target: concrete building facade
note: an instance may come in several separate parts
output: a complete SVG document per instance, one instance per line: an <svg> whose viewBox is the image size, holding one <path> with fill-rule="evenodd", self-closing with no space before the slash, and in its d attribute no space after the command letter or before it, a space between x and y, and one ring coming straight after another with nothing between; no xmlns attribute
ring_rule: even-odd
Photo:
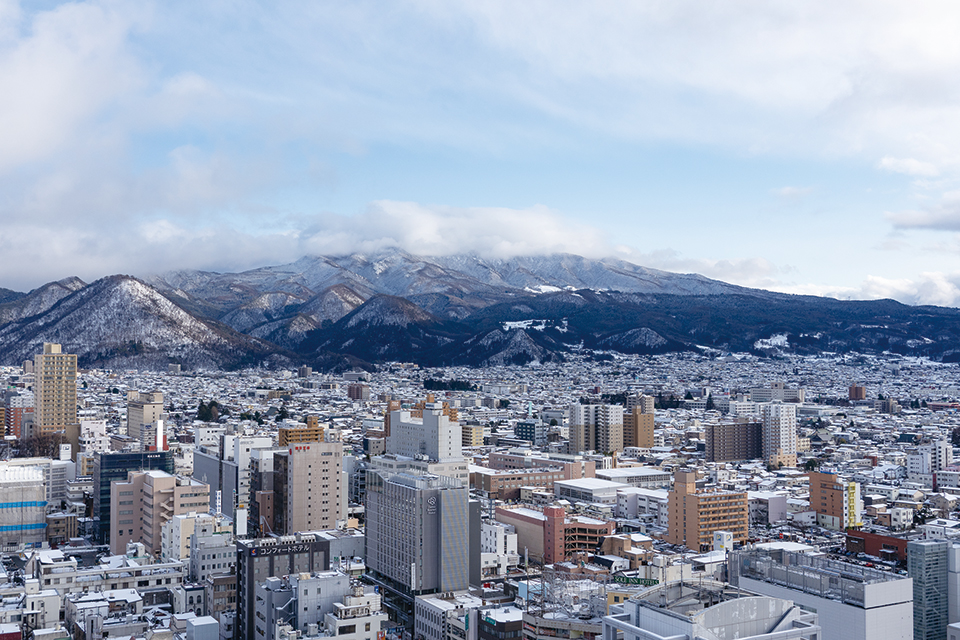
<svg viewBox="0 0 960 640"><path fill-rule="evenodd" d="M763 457L765 462L772 467L796 467L797 439L797 432L796 405L779 402L772 402L762 406L763 444Z"/></svg>
<svg viewBox="0 0 960 640"><path fill-rule="evenodd" d="M729 531L738 543L743 544L748 538L748 498L746 493L720 490L710 490L698 491L696 487L696 472L691 470L680 470L675 473L674 487L669 493L669 527L666 539L672 544L683 545L695 551L705 551L712 548L714 531Z"/></svg>
<svg viewBox="0 0 960 640"><path fill-rule="evenodd" d="M155 426L158 420L162 420L164 416L163 394L158 391L143 393L136 391L129 391L127 395L127 419L126 423L127 435L146 445L152 444L156 438Z"/></svg>
<svg viewBox="0 0 960 640"><path fill-rule="evenodd" d="M836 474L812 472L808 474L810 479L810 505L817 513L817 523L822 527L835 530L841 530L862 526L862 513L863 507L860 495L860 486L857 482L840 478Z"/></svg>
<svg viewBox="0 0 960 640"><path fill-rule="evenodd" d="M624 444L624 408L620 405L593 405L573 404L568 407L569 423L569 441L571 453L577 453L585 451L614 452L623 450Z"/></svg>
<svg viewBox="0 0 960 640"><path fill-rule="evenodd" d="M37 354L34 358L34 388L35 404L34 419L38 435L64 431L69 426L78 424L76 379L77 375L77 355L63 353L60 344L44 342L42 354Z"/></svg>
<svg viewBox="0 0 960 640"><path fill-rule="evenodd" d="M110 545L113 553L119 555L124 553L129 542L142 542L150 554L159 555L161 551L163 525L176 515L183 515L205 508L209 502L209 486L186 476L175 476L164 471L151 470L129 472L127 481L115 481L111 483L110 517L111 525Z"/></svg>
<svg viewBox="0 0 960 640"><path fill-rule="evenodd" d="M743 421L734 423L710 424L705 425L706 460L710 462L725 462L757 459L763 457L763 425L758 422Z"/></svg>
<svg viewBox="0 0 960 640"><path fill-rule="evenodd" d="M343 446L341 442L303 442L289 445L288 450L274 454L274 518L273 531L278 534L289 535L301 531L332 529L336 527L338 522L346 517L346 497L343 468Z"/></svg>
<svg viewBox="0 0 960 640"><path fill-rule="evenodd" d="M366 534L366 563L369 577L386 595L384 605L393 620L412 628L413 600L418 595L467 589L469 581L469 539L468 490L460 481L442 476L427 476L371 470L367 475Z"/></svg>
<svg viewBox="0 0 960 640"><path fill-rule="evenodd" d="M729 559L730 583L754 593L790 600L808 610L816 611L819 616L823 640L869 640L876 638L895 640L909 640L914 637L914 581L897 574L826 558L776 549L746 549L732 552Z"/></svg>

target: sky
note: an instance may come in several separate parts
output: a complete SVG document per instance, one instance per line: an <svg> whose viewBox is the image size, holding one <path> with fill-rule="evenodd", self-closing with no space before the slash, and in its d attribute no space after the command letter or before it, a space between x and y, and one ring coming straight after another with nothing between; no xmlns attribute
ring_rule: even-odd
<svg viewBox="0 0 960 640"><path fill-rule="evenodd" d="M117 272L141 276L181 269L233 271L293 261L304 255L339 255L399 248L421 256L471 252L488 258L566 252L597 258L610 256L669 271L693 272L745 286L846 298L893 298L906 303L960 306L960 13L957 2L741 2L511 0L348 2L113 0L69 3L0 1L0 286L23 291L73 274L88 281Z"/></svg>

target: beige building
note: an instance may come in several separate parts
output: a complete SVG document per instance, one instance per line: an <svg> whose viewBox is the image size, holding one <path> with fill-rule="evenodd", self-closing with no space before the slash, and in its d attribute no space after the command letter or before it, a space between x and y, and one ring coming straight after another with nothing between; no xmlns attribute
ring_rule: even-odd
<svg viewBox="0 0 960 640"><path fill-rule="evenodd" d="M462 433L462 447L476 447L483 446L484 436L484 428L480 425L461 425Z"/></svg>
<svg viewBox="0 0 960 640"><path fill-rule="evenodd" d="M305 424L297 426L285 426L280 428L278 434L279 447L283 448L295 443L316 442L322 442L324 439L324 427L320 426L317 416L308 416Z"/></svg>
<svg viewBox="0 0 960 640"><path fill-rule="evenodd" d="M691 470L680 470L674 474L674 488L668 493L669 507L669 527L666 540L672 544L683 545L695 551L704 551L712 548L714 531L731 532L735 541L742 544L748 539L748 502L746 493L717 490L706 490L698 491L696 487L696 472Z"/></svg>
<svg viewBox="0 0 960 640"><path fill-rule="evenodd" d="M34 359L35 433L41 435L62 431L69 425L78 425L76 378L77 374L77 355L62 353L60 344L44 342L42 354L37 354Z"/></svg>
<svg viewBox="0 0 960 640"><path fill-rule="evenodd" d="M624 416L623 435L623 447L651 448L655 446L654 437L654 412L644 412L640 406L633 408L632 412Z"/></svg>
<svg viewBox="0 0 960 640"><path fill-rule="evenodd" d="M762 406L762 432L763 442L762 447L764 462L774 468L796 466L797 440L797 429L796 404L773 402Z"/></svg>
<svg viewBox="0 0 960 640"><path fill-rule="evenodd" d="M338 441L291 444L286 452L276 453L274 459L275 478L274 485L274 532L283 535L290 535L297 532L333 529L346 515L346 499L342 465L343 445Z"/></svg>
<svg viewBox="0 0 960 640"><path fill-rule="evenodd" d="M144 433L144 427L149 428L163 418L163 394L158 391L143 393L136 391L129 391L127 397L128 402L127 413L127 435L143 443L146 436L151 445L155 440L155 430L150 429L150 433Z"/></svg>
<svg viewBox="0 0 960 640"><path fill-rule="evenodd" d="M572 453L579 453L585 451L594 451L608 453L622 450L624 446L624 411L621 405L590 405L574 404L569 407L569 442Z"/></svg>
<svg viewBox="0 0 960 640"><path fill-rule="evenodd" d="M223 516L218 516L208 513L199 513L191 512L186 514L175 515L163 524L161 531L161 557L165 560L186 560L190 558L191 536L195 533L206 535L233 531L232 522Z"/></svg>
<svg viewBox="0 0 960 640"><path fill-rule="evenodd" d="M159 470L129 472L127 481L111 483L110 510L112 530L110 534L111 550L114 554L124 554L128 542L142 542L151 554L159 554L162 549L162 528L173 516L208 510L210 486L185 476L174 476Z"/></svg>

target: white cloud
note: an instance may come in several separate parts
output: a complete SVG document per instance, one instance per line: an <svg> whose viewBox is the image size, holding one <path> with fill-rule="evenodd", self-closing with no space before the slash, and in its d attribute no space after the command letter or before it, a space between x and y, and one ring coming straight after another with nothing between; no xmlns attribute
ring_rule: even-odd
<svg viewBox="0 0 960 640"><path fill-rule="evenodd" d="M770 289L788 293L833 297L838 299L859 300L892 299L911 305L930 305L954 307L960 306L960 273L925 272L914 278L886 278L878 276L867 276L858 286L846 287L819 284L779 285Z"/></svg>
<svg viewBox="0 0 960 640"><path fill-rule="evenodd" d="M922 209L886 213L886 219L899 229L911 229L960 230L960 190L945 192L939 201Z"/></svg>
<svg viewBox="0 0 960 640"><path fill-rule="evenodd" d="M231 271L293 261L303 255L344 255L355 252L374 253L394 247L420 255L445 255L471 253L490 258L507 258L519 255L539 255L565 252L599 258L611 254L610 244L598 230L569 220L541 205L526 209L428 206L408 202L378 201L356 216L329 214L312 216L307 227L247 232L205 224L193 224L186 218L157 218L134 225L117 226L104 234L99 223L76 220L62 227L53 236L42 226L21 221L0 228L0 241L8 247L0 267L0 280L6 287L32 288L42 283L75 274L88 280L119 272L143 275L177 269L196 269ZM35 246L45 244L45 261L40 265L32 258ZM32 264L31 270L24 270L22 264Z"/></svg>
<svg viewBox="0 0 960 640"><path fill-rule="evenodd" d="M137 89L142 77L140 64L126 46L130 31L144 17L119 5L104 6L94 3L71 3L37 14L20 36L17 27L22 17L18 6L5 1L5 10L0 13L0 21L7 29L0 29L0 112L3 142L0 146L0 172L48 158L84 137L84 130L95 126L103 112L126 94Z"/></svg>
<svg viewBox="0 0 960 640"><path fill-rule="evenodd" d="M542 206L520 209L481 207L462 208L445 206L427 206L409 202L381 201L371 204L365 212L351 217L332 215L321 216L301 235L303 244L310 252L323 255L340 255L352 252L373 252L386 248L396 247L414 254L427 255L445 255L472 253L491 258L507 258L520 255L539 255L564 252L600 258L610 252L610 244L596 229L574 222Z"/></svg>
<svg viewBox="0 0 960 640"><path fill-rule="evenodd" d="M901 173L913 176L934 177L939 176L940 172L934 164L929 162L924 162L911 158L895 158L888 156L881 159L878 166L882 169L894 172Z"/></svg>
<svg viewBox="0 0 960 640"><path fill-rule="evenodd" d="M29 277L53 279L75 271L89 278L113 272L143 273L175 267L238 268L291 259L304 252L340 253L396 246L418 253L474 252L494 256L565 251L599 257L614 252L610 238L545 206L526 209L450 207L381 200L356 215L309 216L335 189L363 191L352 200L387 197L427 200L415 187L401 194L338 184L337 153L362 157L378 147L429 154L431 150L515 159L559 149L571 157L593 143L676 142L741 154L774 153L779 158L843 156L881 170L940 180L924 182L923 189L948 189L960 165L960 51L955 34L960 7L952 3L853 2L814 6L763 2L580 3L552 1L451 3L428 0L398 3L385 13L380 3L241 3L226 10L218 3L151 4L129 0L92 1L35 9L0 0L0 236L25 247L53 236L54 258ZM638 262L661 268L696 272L748 286L779 287L791 272L759 257L722 260L633 251ZM960 229L960 197L947 193L934 205L886 214L901 229ZM26 250L13 249L0 266L1 286L24 286L23 263L35 264ZM887 290L909 298L908 286L868 281L850 291L871 296ZM949 299L951 277L923 282L928 299ZM771 192L783 198L801 198L812 188L788 184ZM745 233L730 254L749 256L756 239ZM699 219L673 229L703 234L713 227ZM513 199L557 205L552 192ZM456 192L445 201L464 202Z"/></svg>

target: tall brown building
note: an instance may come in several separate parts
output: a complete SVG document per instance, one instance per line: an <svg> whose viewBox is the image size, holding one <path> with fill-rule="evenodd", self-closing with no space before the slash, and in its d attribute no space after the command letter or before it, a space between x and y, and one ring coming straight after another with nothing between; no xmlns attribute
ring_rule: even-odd
<svg viewBox="0 0 960 640"><path fill-rule="evenodd" d="M762 457L763 431L761 423L739 422L741 423L711 424L705 426L706 446L706 460L712 462L721 462L758 459Z"/></svg>
<svg viewBox="0 0 960 640"><path fill-rule="evenodd" d="M633 412L624 416L623 435L623 443L624 447L652 448L654 445L654 412L644 413L641 407L633 407Z"/></svg>
<svg viewBox="0 0 960 640"><path fill-rule="evenodd" d="M274 455L274 532L283 535L290 535L297 532L332 529L336 528L337 520L345 518L346 510L342 463L343 447L342 442L309 442L291 444L286 451Z"/></svg>
<svg viewBox="0 0 960 640"><path fill-rule="evenodd" d="M34 416L37 433L41 435L65 430L66 426L78 424L76 381L77 371L77 355L62 353L60 344L44 342L42 354L37 354L34 359L34 375L35 412Z"/></svg>
<svg viewBox="0 0 960 640"><path fill-rule="evenodd" d="M862 506L859 484L854 481L847 481L832 473L810 472L809 477L809 497L810 507L817 511L817 522L820 526L835 530L841 530L862 526L861 518Z"/></svg>
<svg viewBox="0 0 960 640"><path fill-rule="evenodd" d="M866 397L866 390L864 386L860 385L851 385L848 390L848 399L851 401L864 400Z"/></svg>
<svg viewBox="0 0 960 640"><path fill-rule="evenodd" d="M669 527L666 540L672 544L683 545L695 551L705 551L711 549L714 531L727 531L733 535L734 540L742 544L748 539L748 502L746 493L717 490L696 491L696 472L691 470L680 470L674 474L674 488L668 493L669 507Z"/></svg>

